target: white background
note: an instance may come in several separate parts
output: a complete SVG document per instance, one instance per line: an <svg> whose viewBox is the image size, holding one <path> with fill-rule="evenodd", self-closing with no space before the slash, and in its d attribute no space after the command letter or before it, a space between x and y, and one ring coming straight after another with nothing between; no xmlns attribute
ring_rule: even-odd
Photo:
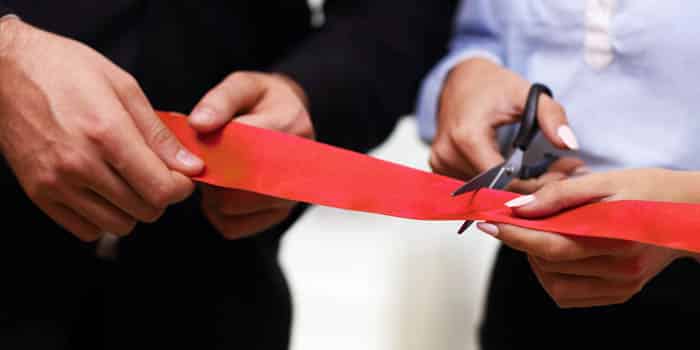
<svg viewBox="0 0 700 350"><path fill-rule="evenodd" d="M293 350L351 350L476 349L476 333L492 262L497 244L495 240L473 229L460 236L455 233L461 222L421 222L314 206L285 236L281 259L291 285L294 301ZM428 147L419 142L414 118L405 118L389 141L372 154L380 158L427 170Z"/></svg>

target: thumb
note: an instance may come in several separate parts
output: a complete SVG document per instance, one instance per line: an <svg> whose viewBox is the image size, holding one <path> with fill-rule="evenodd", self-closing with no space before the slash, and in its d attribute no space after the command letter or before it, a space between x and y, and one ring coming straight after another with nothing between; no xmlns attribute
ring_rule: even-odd
<svg viewBox="0 0 700 350"><path fill-rule="evenodd" d="M540 128L545 136L552 144L558 148L563 149L577 150L579 146L578 140L569 125L565 110L561 105L548 96L542 95L539 101L538 110L538 120Z"/></svg>
<svg viewBox="0 0 700 350"><path fill-rule="evenodd" d="M595 174L567 180L549 183L533 194L519 197L505 203L506 206L512 208L515 215L526 218L539 218L553 215L565 210L599 200L612 194L606 188L605 183L600 174Z"/></svg>
<svg viewBox="0 0 700 350"><path fill-rule="evenodd" d="M201 133L211 132L220 129L238 115L252 110L261 99L266 91L266 87L259 78L256 73L244 72L237 72L228 76L224 81L208 92L193 110L189 119L190 125L196 130Z"/></svg>
<svg viewBox="0 0 700 350"><path fill-rule="evenodd" d="M153 152L171 169L182 173L187 176L194 176L200 173L204 167L204 163L201 159L185 148L157 116L149 101L135 80L129 76L122 74L127 78L122 78L119 82L115 82L115 92L126 110L131 116L136 126Z"/></svg>
<svg viewBox="0 0 700 350"><path fill-rule="evenodd" d="M144 137L151 148L163 161L171 169L179 172L187 176L195 176L201 173L204 168L204 161L193 153L185 148L174 135L153 112L148 120L136 120L137 124L145 125L139 127L142 131Z"/></svg>

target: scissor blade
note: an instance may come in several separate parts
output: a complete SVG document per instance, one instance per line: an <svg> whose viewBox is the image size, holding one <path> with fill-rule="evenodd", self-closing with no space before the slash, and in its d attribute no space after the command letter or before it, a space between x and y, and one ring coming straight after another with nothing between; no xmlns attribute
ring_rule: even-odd
<svg viewBox="0 0 700 350"><path fill-rule="evenodd" d="M459 229L458 232L458 234L461 234L465 232L474 222L473 220L466 220Z"/></svg>
<svg viewBox="0 0 700 350"><path fill-rule="evenodd" d="M506 163L503 163L486 171L482 173L452 193L452 196L457 196L482 188L487 187L491 187L492 184L494 184L494 180L498 178L503 172L503 165Z"/></svg>
<svg viewBox="0 0 700 350"><path fill-rule="evenodd" d="M504 169L504 173L495 180L493 184L488 187L495 189L504 189L513 180L513 176L508 174Z"/></svg>

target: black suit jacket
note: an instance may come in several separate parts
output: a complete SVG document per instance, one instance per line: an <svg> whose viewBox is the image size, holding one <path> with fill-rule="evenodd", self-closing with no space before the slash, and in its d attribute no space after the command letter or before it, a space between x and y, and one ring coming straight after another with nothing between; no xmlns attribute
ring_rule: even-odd
<svg viewBox="0 0 700 350"><path fill-rule="evenodd" d="M311 99L310 113L320 141L364 152L385 140L400 116L410 112L420 77L441 56L450 26L454 0L327 0L327 23L320 31L310 27L310 13L304 0L196 1L77 0L55 1L0 0L0 5L38 27L76 39L92 46L136 77L155 108L188 112L207 90L236 69L284 72L299 82ZM289 220L248 240L224 241L201 214L198 195L172 208L155 224L138 226L132 235L121 242L118 263L98 261L91 250L57 227L27 199L9 169L5 168L0 178L4 199L14 204L0 239L0 266L8 283L0 295L0 347L13 341L38 348L125 348L173 344L206 347L272 349L287 348L291 309L286 283L276 259L280 237L304 209L300 206Z"/></svg>

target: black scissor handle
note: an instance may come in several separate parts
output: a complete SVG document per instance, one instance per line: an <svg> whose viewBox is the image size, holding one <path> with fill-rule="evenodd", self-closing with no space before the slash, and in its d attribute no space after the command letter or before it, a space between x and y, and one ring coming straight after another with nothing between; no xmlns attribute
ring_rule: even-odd
<svg viewBox="0 0 700 350"><path fill-rule="evenodd" d="M521 118L521 124L517 135L514 141L513 146L525 151L529 146L531 142L539 130L537 115L539 96L544 93L550 97L554 97L551 91L547 86L539 83L535 83L531 87L529 91L525 107L524 112Z"/></svg>

